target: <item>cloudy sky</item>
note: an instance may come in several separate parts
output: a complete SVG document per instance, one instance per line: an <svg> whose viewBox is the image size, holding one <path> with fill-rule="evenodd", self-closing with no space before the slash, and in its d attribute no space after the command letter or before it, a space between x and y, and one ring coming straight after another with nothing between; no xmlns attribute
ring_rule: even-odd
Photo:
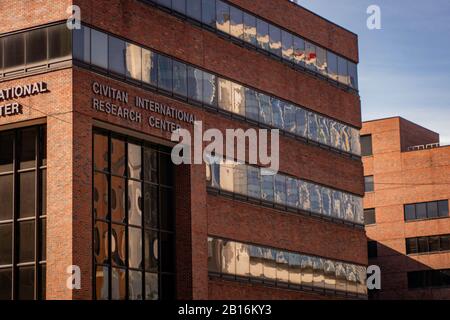
<svg viewBox="0 0 450 320"><path fill-rule="evenodd" d="M363 120L368 120L399 115L441 134L441 143L450 145L450 0L433 0L429 1L415 0L297 0L302 6L358 34L360 51L359 83L362 102ZM369 16L366 12L369 5L378 5L381 10L382 30L368 30L366 22Z"/></svg>

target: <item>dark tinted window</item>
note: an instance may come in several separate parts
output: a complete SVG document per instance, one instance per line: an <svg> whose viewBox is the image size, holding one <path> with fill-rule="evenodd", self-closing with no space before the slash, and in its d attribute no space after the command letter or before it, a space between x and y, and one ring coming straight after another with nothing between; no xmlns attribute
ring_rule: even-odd
<svg viewBox="0 0 450 320"><path fill-rule="evenodd" d="M417 238L414 238L410 239L406 239L406 252L407 254L411 254L418 253L419 252Z"/></svg>
<svg viewBox="0 0 450 320"><path fill-rule="evenodd" d="M101 32L91 29L91 62L92 64L107 70L108 64L108 36Z"/></svg>
<svg viewBox="0 0 450 320"><path fill-rule="evenodd" d="M450 250L450 236L448 235L434 236L416 238L412 238L406 239L406 244L407 254L422 253L445 251Z"/></svg>
<svg viewBox="0 0 450 320"><path fill-rule="evenodd" d="M117 38L109 36L108 44L109 48L108 50L109 60L108 58L109 66L109 70L113 72L121 75L125 75L125 42Z"/></svg>
<svg viewBox="0 0 450 320"><path fill-rule="evenodd" d="M419 219L423 219L427 218L427 204L425 203L421 203L416 205L416 218Z"/></svg>
<svg viewBox="0 0 450 320"><path fill-rule="evenodd" d="M405 205L405 219L408 220L412 220L416 219L415 206L416 205Z"/></svg>
<svg viewBox="0 0 450 320"><path fill-rule="evenodd" d="M202 7L201 9L202 1L200 0L187 0L188 4L186 8L186 15L198 21L201 21Z"/></svg>
<svg viewBox="0 0 450 320"><path fill-rule="evenodd" d="M439 213L439 217L447 217L449 215L449 211L448 200L444 200L446 201L439 201L438 204Z"/></svg>
<svg viewBox="0 0 450 320"><path fill-rule="evenodd" d="M172 72L172 59L169 58L165 56L160 55L158 61L158 87L164 90L168 91L172 91L172 77L173 79Z"/></svg>
<svg viewBox="0 0 450 320"><path fill-rule="evenodd" d="M366 176L365 179L365 192L373 192L374 190L374 177L372 176Z"/></svg>
<svg viewBox="0 0 450 320"><path fill-rule="evenodd" d="M0 176L0 201L1 205L0 216L0 221L12 219L13 215L13 174L9 175L4 175Z"/></svg>
<svg viewBox="0 0 450 320"><path fill-rule="evenodd" d="M378 243L375 241L368 241L368 257L371 258L376 258L378 255Z"/></svg>
<svg viewBox="0 0 450 320"><path fill-rule="evenodd" d="M434 218L438 217L438 203L436 202L431 202L427 203L427 217L430 218Z"/></svg>
<svg viewBox="0 0 450 320"><path fill-rule="evenodd" d="M364 221L365 225L367 225L376 224L376 220L375 209L365 209L364 212Z"/></svg>
<svg viewBox="0 0 450 320"><path fill-rule="evenodd" d="M71 54L71 31L67 28L66 24L60 24L62 25L53 26L48 29L48 47L49 51L48 55L49 59L53 59L65 57L69 57Z"/></svg>
<svg viewBox="0 0 450 320"><path fill-rule="evenodd" d="M448 287L450 284L450 269L444 269L442 270L428 270L422 271L408 272L408 287L411 289L419 288L444 287Z"/></svg>
<svg viewBox="0 0 450 320"><path fill-rule="evenodd" d="M16 35L12 35L4 38L4 68L6 72L9 69L13 69L24 65L25 61L25 34L18 34Z"/></svg>
<svg viewBox="0 0 450 320"><path fill-rule="evenodd" d="M173 61L173 92L182 96L185 97L187 96L187 68L185 64L177 61Z"/></svg>
<svg viewBox="0 0 450 320"><path fill-rule="evenodd" d="M426 237L420 237L422 238L418 238L418 252L421 253L428 252L429 250L428 242L428 238Z"/></svg>
<svg viewBox="0 0 450 320"><path fill-rule="evenodd" d="M370 156L373 154L372 147L372 136L370 135L364 135L362 136L361 137L361 155L364 156Z"/></svg>
<svg viewBox="0 0 450 320"><path fill-rule="evenodd" d="M186 0L172 0L172 8L173 10L183 14L187 13L186 12ZM208 2L210 2L209 0Z"/></svg>
<svg viewBox="0 0 450 320"><path fill-rule="evenodd" d="M202 22L207 25L213 27L215 27L216 23L216 14L215 1L207 0L202 0Z"/></svg>
<svg viewBox="0 0 450 320"><path fill-rule="evenodd" d="M26 62L28 65L33 64L42 64L46 62L47 58L47 28L42 28L44 29L39 29L31 31L26 34Z"/></svg>

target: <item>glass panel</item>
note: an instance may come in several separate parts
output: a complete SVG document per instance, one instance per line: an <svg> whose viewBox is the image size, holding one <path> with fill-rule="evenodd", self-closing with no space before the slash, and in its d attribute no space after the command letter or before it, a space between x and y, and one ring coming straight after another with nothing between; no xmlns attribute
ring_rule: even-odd
<svg viewBox="0 0 450 320"><path fill-rule="evenodd" d="M158 187L150 184L145 184L145 192L144 215L145 227L148 228L157 228L158 224Z"/></svg>
<svg viewBox="0 0 450 320"><path fill-rule="evenodd" d="M366 282L367 274L366 268L362 266L356 266L357 285L357 289L358 293L363 295L367 295L367 286Z"/></svg>
<svg viewBox="0 0 450 320"><path fill-rule="evenodd" d="M0 176L0 201L2 209L0 211L0 221L13 219L13 175L7 175L5 176Z"/></svg>
<svg viewBox="0 0 450 320"><path fill-rule="evenodd" d="M13 152L14 134L12 133L3 133L1 134L0 135L0 151L1 149L0 158L0 172L8 172L13 170ZM1 197L1 193L0 191L0 195ZM0 214L0 218L1 220L1 216Z"/></svg>
<svg viewBox="0 0 450 320"><path fill-rule="evenodd" d="M257 38L258 46L264 50L269 51L269 27L268 23L260 19L257 19Z"/></svg>
<svg viewBox="0 0 450 320"><path fill-rule="evenodd" d="M316 51L317 59L316 63L317 65L317 71L322 74L322 75L327 76L327 54L326 50L320 47L316 47Z"/></svg>
<svg viewBox="0 0 450 320"><path fill-rule="evenodd" d="M123 176L125 175L125 142L121 140L116 139L112 139L111 142L111 169L112 173L116 175Z"/></svg>
<svg viewBox="0 0 450 320"><path fill-rule="evenodd" d="M310 192L309 183L300 180L298 181L299 185L299 207L300 209L308 212L311 211L311 199Z"/></svg>
<svg viewBox="0 0 450 320"><path fill-rule="evenodd" d="M48 28L48 48L49 52L48 55L49 59L65 58L69 58L72 53L71 46L72 42L71 38L72 34L70 30L67 28L66 24L62 24L54 26Z"/></svg>
<svg viewBox="0 0 450 320"><path fill-rule="evenodd" d="M338 59L338 81L344 84L349 85L348 73L347 60L339 56Z"/></svg>
<svg viewBox="0 0 450 320"><path fill-rule="evenodd" d="M406 253L409 254L413 254L418 253L418 245L417 238L413 238L409 239L406 239Z"/></svg>
<svg viewBox="0 0 450 320"><path fill-rule="evenodd" d="M220 166L220 189L226 191L230 192L234 192L234 169L235 165L234 161L226 160L224 160L222 164Z"/></svg>
<svg viewBox="0 0 450 320"><path fill-rule="evenodd" d="M449 215L449 211L448 200L444 200L446 201L439 201L438 203L439 217L447 217Z"/></svg>
<svg viewBox="0 0 450 320"><path fill-rule="evenodd" d="M216 27L219 30L228 34L230 33L230 6L222 1L218 0L217 2L216 0L216 10L217 14Z"/></svg>
<svg viewBox="0 0 450 320"><path fill-rule="evenodd" d="M145 231L145 270L148 271L152 272L156 272L158 271L159 259L159 248L158 233L154 231Z"/></svg>
<svg viewBox="0 0 450 320"><path fill-rule="evenodd" d="M440 243L440 250L443 251L449 251L450 249L450 235L445 235L447 236L441 236Z"/></svg>
<svg viewBox="0 0 450 320"><path fill-rule="evenodd" d="M352 200L352 196L346 193L343 193L342 196L343 205L344 209L344 218L348 221L354 221L354 212Z"/></svg>
<svg viewBox="0 0 450 320"><path fill-rule="evenodd" d="M159 296L158 283L158 276L157 274L149 273L145 273L145 299L148 300L157 300Z"/></svg>
<svg viewBox="0 0 450 320"><path fill-rule="evenodd" d="M245 88L245 103L246 117L253 120L258 121L259 119L259 106L258 95L254 90L247 88Z"/></svg>
<svg viewBox="0 0 450 320"><path fill-rule="evenodd" d="M306 57L305 61L306 63L306 67L311 70L316 71L317 62L317 58L316 47L314 44L307 42L305 44Z"/></svg>
<svg viewBox="0 0 450 320"><path fill-rule="evenodd" d="M315 213L322 213L322 197L321 191L322 187L313 184L309 184L311 201L311 211Z"/></svg>
<svg viewBox="0 0 450 320"><path fill-rule="evenodd" d="M138 46L130 43L126 43L126 54L125 58L126 64L126 77L140 81L142 78L142 49Z"/></svg>
<svg viewBox="0 0 450 320"><path fill-rule="evenodd" d="M95 65L104 69L107 69L108 65L108 39L107 35L91 28L91 64Z"/></svg>
<svg viewBox="0 0 450 320"><path fill-rule="evenodd" d="M32 266L28 266L26 267L20 267L18 270L18 288L17 299L20 300L32 300L35 298L34 295L34 267Z"/></svg>
<svg viewBox="0 0 450 320"><path fill-rule="evenodd" d="M349 127L351 138L351 152L356 155L361 155L361 148L360 137L360 133L358 129L352 128Z"/></svg>
<svg viewBox="0 0 450 320"><path fill-rule="evenodd" d="M336 290L343 291L343 292L347 291L347 278L345 264L338 262L335 263L336 275Z"/></svg>
<svg viewBox="0 0 450 320"><path fill-rule="evenodd" d="M161 229L170 231L174 230L174 215L173 204L174 206L173 199L174 199L172 190L168 188L160 188L160 227Z"/></svg>
<svg viewBox="0 0 450 320"><path fill-rule="evenodd" d="M19 68L23 68L24 64L25 56L24 50L25 42L24 38L25 38L23 33L20 34L12 35L4 38L4 71L6 72L10 70Z"/></svg>
<svg viewBox="0 0 450 320"><path fill-rule="evenodd" d="M220 273L221 271L221 256L222 240L218 239L210 238L208 238L208 270L209 272Z"/></svg>
<svg viewBox="0 0 450 320"><path fill-rule="evenodd" d="M260 199L261 197L261 180L260 173L259 169L251 166L247 166L247 174L248 192L248 196L253 198Z"/></svg>
<svg viewBox="0 0 450 320"><path fill-rule="evenodd" d="M106 219L108 215L108 193L109 195L108 186L108 180L106 175L98 173L95 173L94 178L94 214L97 219Z"/></svg>
<svg viewBox="0 0 450 320"><path fill-rule="evenodd" d="M10 269L0 269L0 300L11 300L12 298L12 270Z"/></svg>
<svg viewBox="0 0 450 320"><path fill-rule="evenodd" d="M348 61L348 71L349 75L350 85L353 89L358 90L358 75L357 66L355 63Z"/></svg>
<svg viewBox="0 0 450 320"><path fill-rule="evenodd" d="M257 18L250 14L244 12L244 40L249 43L256 46L257 44L256 20L256 19Z"/></svg>
<svg viewBox="0 0 450 320"><path fill-rule="evenodd" d="M96 299L99 300L107 300L108 298L108 290L109 292L108 280L109 276L108 267L104 266L97 266L96 269L96 276L95 274L96 280L96 286L95 284L96 290Z"/></svg>
<svg viewBox="0 0 450 320"><path fill-rule="evenodd" d="M107 171L108 171L109 152L108 151L108 137L104 135L96 134L94 136L94 170Z"/></svg>
<svg viewBox="0 0 450 320"><path fill-rule="evenodd" d="M365 192L373 192L374 190L374 177L372 176L366 176L365 179ZM426 206L425 204L425 208L426 210Z"/></svg>
<svg viewBox="0 0 450 320"><path fill-rule="evenodd" d="M173 88L172 62L172 59L169 58L165 56L159 55L158 62L158 88L171 92Z"/></svg>
<svg viewBox="0 0 450 320"><path fill-rule="evenodd" d="M370 135L364 135L360 137L361 147L361 155L364 156L370 156L373 154L372 147L372 136Z"/></svg>
<svg viewBox="0 0 450 320"><path fill-rule="evenodd" d="M125 300L126 298L126 271L123 269L112 268L112 282L111 286L112 290L112 300Z"/></svg>
<svg viewBox="0 0 450 320"><path fill-rule="evenodd" d="M247 180L247 169L246 165L242 164L236 164L236 165L234 169L234 192L238 194L245 195L247 195L247 185L248 187Z"/></svg>
<svg viewBox="0 0 450 320"><path fill-rule="evenodd" d="M298 254L290 253L289 256L289 282L290 284L299 285L301 284L301 256Z"/></svg>
<svg viewBox="0 0 450 320"><path fill-rule="evenodd" d="M260 104L260 122L271 126L272 124L272 108L270 102L270 97L264 94L259 93L258 95Z"/></svg>
<svg viewBox="0 0 450 320"><path fill-rule="evenodd" d="M314 287L319 288L324 288L325 283L324 272L324 260L320 258L313 258L313 270L314 268L313 283Z"/></svg>
<svg viewBox="0 0 450 320"><path fill-rule="evenodd" d="M286 205L286 177L282 175L277 174L275 177L275 202L282 205Z"/></svg>
<svg viewBox="0 0 450 320"><path fill-rule="evenodd" d="M142 184L143 183L129 180L128 183L128 213L129 224L138 226L142 226Z"/></svg>
<svg viewBox="0 0 450 320"><path fill-rule="evenodd" d="M90 63L91 50L90 47L90 28L82 25L80 29L75 29L73 32L73 57L78 60L82 61L86 63Z"/></svg>
<svg viewBox="0 0 450 320"><path fill-rule="evenodd" d="M132 300L142 300L143 298L143 292L142 294L143 284L142 273L137 271L134 271L130 270L129 273L129 299Z"/></svg>
<svg viewBox="0 0 450 320"><path fill-rule="evenodd" d="M327 216L331 216L332 214L332 205L331 207L332 201L331 196L332 192L330 189L326 188L321 188L322 209L322 214L326 215Z"/></svg>
<svg viewBox="0 0 450 320"><path fill-rule="evenodd" d="M238 243L236 243L236 274L241 276L245 276L246 277L250 275L250 258L249 245Z"/></svg>
<svg viewBox="0 0 450 320"><path fill-rule="evenodd" d="M280 282L285 283L289 283L289 253L281 251L279 251L278 250L276 259L277 267L276 273L277 275L277 281Z"/></svg>
<svg viewBox="0 0 450 320"><path fill-rule="evenodd" d="M262 247L264 261L264 265L263 270L265 279L274 280L275 282L276 278L276 262L277 252L275 249L263 248Z"/></svg>
<svg viewBox="0 0 450 320"><path fill-rule="evenodd" d="M285 130L294 134L296 133L296 111L297 107L294 107L296 106L290 104L284 103L284 111L283 115L284 121L284 128Z"/></svg>
<svg viewBox="0 0 450 320"><path fill-rule="evenodd" d="M412 220L416 219L415 209L415 205L413 204L411 205L405 205L405 219L408 220Z"/></svg>
<svg viewBox="0 0 450 320"><path fill-rule="evenodd" d="M287 187L287 193L286 191L287 197L287 204L289 207L296 208L299 206L299 191L298 180L293 178L287 177L286 181Z"/></svg>
<svg viewBox="0 0 450 320"><path fill-rule="evenodd" d="M207 0L202 0L202 22L207 25L213 27L217 26L216 25L216 14L215 1Z"/></svg>
<svg viewBox="0 0 450 320"><path fill-rule="evenodd" d="M333 207L332 215L333 217L342 219L344 216L343 212L342 199L342 193L338 191L332 191L332 209Z"/></svg>
<svg viewBox="0 0 450 320"><path fill-rule="evenodd" d="M35 167L36 163L36 132L37 134L35 127L30 129L25 129L21 131L19 146L20 152L19 150L20 164L20 169L26 169Z"/></svg>
<svg viewBox="0 0 450 320"><path fill-rule="evenodd" d="M0 224L0 266L3 265L8 265L12 264L12 224Z"/></svg>
<svg viewBox="0 0 450 320"><path fill-rule="evenodd" d="M293 55L294 61L296 64L304 66L306 56L305 55L305 41L302 39L298 37L294 36L293 39Z"/></svg>
<svg viewBox="0 0 450 320"><path fill-rule="evenodd" d="M222 269L222 273L233 275L235 274L236 270L236 261L235 246L235 242L223 240L222 251L222 259L221 263Z"/></svg>
<svg viewBox="0 0 450 320"><path fill-rule="evenodd" d="M348 152L350 152L351 148L350 147L350 138L347 126L341 125L340 127L340 131L342 143L341 150Z"/></svg>
<svg viewBox="0 0 450 320"><path fill-rule="evenodd" d="M438 236L434 237L429 237L429 251L431 252L435 252L440 251L440 237Z"/></svg>
<svg viewBox="0 0 450 320"><path fill-rule="evenodd" d="M109 242L108 231L108 224L101 222L96 222L94 230L94 254L96 263L101 264L109 264L109 256L108 251L109 245L108 240Z"/></svg>
<svg viewBox="0 0 450 320"><path fill-rule="evenodd" d="M252 277L256 278L260 278L264 276L264 270L263 272L264 267L263 252L262 248L256 246L250 245L250 273Z"/></svg>
<svg viewBox="0 0 450 320"><path fill-rule="evenodd" d="M419 253L425 253L429 251L428 238L426 237L420 237L422 238L418 238L418 245Z"/></svg>
<svg viewBox="0 0 450 320"><path fill-rule="evenodd" d="M184 97L187 97L187 66L183 63L177 61L173 61L173 92Z"/></svg>
<svg viewBox="0 0 450 320"><path fill-rule="evenodd" d="M282 57L285 59L290 61L294 59L294 54L293 56L294 51L293 46L293 35L290 33L286 31L282 30L281 34L282 42Z"/></svg>
<svg viewBox="0 0 450 320"><path fill-rule="evenodd" d="M306 256L301 256L302 280L301 278L302 284L303 285L312 286L313 284L313 264L312 257Z"/></svg>
<svg viewBox="0 0 450 320"><path fill-rule="evenodd" d="M355 222L360 224L364 224L364 215L363 210L364 212L363 205L363 198L357 196L353 196L353 203L355 219Z"/></svg>
<svg viewBox="0 0 450 320"><path fill-rule="evenodd" d="M327 58L328 72L328 76L332 79L336 81L338 81L338 67L337 56L333 53L329 51L327 51Z"/></svg>
<svg viewBox="0 0 450 320"><path fill-rule="evenodd" d="M112 220L116 222L123 223L125 222L125 201L126 203L125 194L125 179L116 177L111 177L111 206Z"/></svg>
<svg viewBox="0 0 450 320"><path fill-rule="evenodd" d="M188 0L188 4L186 8L186 15L198 21L201 21L202 8L201 7L201 0Z"/></svg>
<svg viewBox="0 0 450 320"><path fill-rule="evenodd" d="M235 37L241 39L243 38L244 29L243 20L243 12L240 10L234 7L230 7L230 34Z"/></svg>
<svg viewBox="0 0 450 320"><path fill-rule="evenodd" d="M246 115L245 104L245 94L244 87L235 83L232 83L232 112L239 115L244 116Z"/></svg>
<svg viewBox="0 0 450 320"><path fill-rule="evenodd" d="M47 60L47 28L42 28L25 33L26 37L26 65L39 64L45 64Z"/></svg>
<svg viewBox="0 0 450 320"><path fill-rule="evenodd" d="M217 77L214 75L210 74L206 72L203 72L203 98L202 100L205 104L213 106L217 106L217 95L216 91L217 81Z"/></svg>
<svg viewBox="0 0 450 320"><path fill-rule="evenodd" d="M300 136L306 138L308 137L308 112L305 110L301 108L296 108L296 134Z"/></svg>
<svg viewBox="0 0 450 320"><path fill-rule="evenodd" d="M262 200L268 201L269 202L273 202L274 200L274 177L271 175L261 175L261 185L262 183L261 196Z"/></svg>
<svg viewBox="0 0 450 320"><path fill-rule="evenodd" d="M158 56L157 54L145 49L142 49L142 81L155 87L157 86L158 72L158 63L157 65Z"/></svg>
<svg viewBox="0 0 450 320"><path fill-rule="evenodd" d="M273 119L273 126L276 128L284 129L284 120L283 116L284 110L284 103L281 101L277 99L273 98L271 98L271 102Z"/></svg>
<svg viewBox="0 0 450 320"><path fill-rule="evenodd" d="M308 112L308 138L314 141L318 141L319 139L319 122L318 115L314 113L310 112Z"/></svg>
<svg viewBox="0 0 450 320"><path fill-rule="evenodd" d="M425 219L427 218L427 214L426 210L427 208L427 204L425 203L419 203L421 204L416 204L416 215L417 219Z"/></svg>
<svg viewBox="0 0 450 320"><path fill-rule="evenodd" d="M125 267L126 247L126 241L125 226L119 225L114 225L113 223L111 233L112 231L111 238L111 254L112 264L115 266Z"/></svg>
<svg viewBox="0 0 450 320"><path fill-rule="evenodd" d="M365 225L369 225L377 223L376 222L376 220L375 209L365 209L364 212L364 219Z"/></svg>
<svg viewBox="0 0 450 320"><path fill-rule="evenodd" d="M18 257L19 263L30 262L34 262L35 252L34 248L35 242L35 221L23 221L19 223L19 232L18 241L19 239L18 250L19 248Z"/></svg>
<svg viewBox="0 0 450 320"><path fill-rule="evenodd" d="M327 145L331 145L330 123L330 119L320 116L318 116L319 126L319 134L318 141L323 144Z"/></svg>
<svg viewBox="0 0 450 320"><path fill-rule="evenodd" d="M335 290L336 286L336 275L335 264L333 261L329 260L325 260L324 263L324 268L325 284L325 288L331 290Z"/></svg>
<svg viewBox="0 0 450 320"><path fill-rule="evenodd" d="M432 202L428 202L427 205L427 217L430 218L437 218L438 216L438 203L434 201Z"/></svg>
<svg viewBox="0 0 450 320"><path fill-rule="evenodd" d="M35 198L36 200L35 191L35 171L19 173L20 192L19 201L19 218L31 217L35 216Z"/></svg>
<svg viewBox="0 0 450 320"><path fill-rule="evenodd" d="M188 66L188 98L198 101L202 101L203 95L203 73L201 70Z"/></svg>
<svg viewBox="0 0 450 320"><path fill-rule="evenodd" d="M346 265L347 277L347 292L353 293L357 293L357 281L356 270L356 266L352 265Z"/></svg>
<svg viewBox="0 0 450 320"><path fill-rule="evenodd" d="M331 146L338 149L342 149L342 145L341 134L340 135L341 129L341 125L338 123L332 120L330 120L330 127L331 125L330 132Z"/></svg>
<svg viewBox="0 0 450 320"><path fill-rule="evenodd" d="M232 96L231 89L232 85L231 81L226 80L219 77L218 82L218 90L219 88L218 97L218 104L219 108L223 109L230 112L232 111Z"/></svg>
<svg viewBox="0 0 450 320"><path fill-rule="evenodd" d="M160 271L163 272L174 272L175 268L174 245L175 247L174 241L174 237L173 235L168 233L162 232L161 234L160 241L161 245L160 250L161 255L160 259L161 263L161 267Z"/></svg>
<svg viewBox="0 0 450 320"><path fill-rule="evenodd" d="M144 147L144 180L149 182L158 183L158 154L156 150L150 148Z"/></svg>
<svg viewBox="0 0 450 320"><path fill-rule="evenodd" d="M140 145L137 145L129 143L128 146L128 177L134 179L141 179L142 159L142 149Z"/></svg>
<svg viewBox="0 0 450 320"><path fill-rule="evenodd" d="M281 57L282 53L281 34L281 30L273 25L269 24L269 35L270 41L269 45L270 51L271 53Z"/></svg>
<svg viewBox="0 0 450 320"><path fill-rule="evenodd" d="M177 12L184 14L186 13L186 0L172 0L172 9ZM208 2L210 2L209 0Z"/></svg>
<svg viewBox="0 0 450 320"><path fill-rule="evenodd" d="M128 230L129 231L128 238L129 236L128 243L128 268L143 269L142 260L142 229L129 227Z"/></svg>

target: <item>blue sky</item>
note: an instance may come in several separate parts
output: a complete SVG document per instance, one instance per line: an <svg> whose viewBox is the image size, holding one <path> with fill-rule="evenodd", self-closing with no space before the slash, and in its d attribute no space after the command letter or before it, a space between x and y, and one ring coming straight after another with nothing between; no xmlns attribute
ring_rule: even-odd
<svg viewBox="0 0 450 320"><path fill-rule="evenodd" d="M441 143L450 145L450 0L440 0L422 1L416 0L297 0L302 6L358 34L360 51L359 82L362 105L363 120L368 120L399 115L441 134ZM368 30L366 23L369 16L366 12L369 5L378 5L381 9L382 30Z"/></svg>

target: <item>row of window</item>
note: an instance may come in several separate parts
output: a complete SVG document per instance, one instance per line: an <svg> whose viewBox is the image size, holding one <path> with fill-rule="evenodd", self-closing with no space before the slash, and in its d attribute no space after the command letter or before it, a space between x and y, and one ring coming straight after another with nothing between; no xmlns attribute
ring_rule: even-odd
<svg viewBox="0 0 450 320"><path fill-rule="evenodd" d="M343 192L335 190L312 183L281 174L271 175L265 175L262 168L247 165L228 160L218 160L206 166L206 175L209 186L222 191L243 196L260 201L273 204L287 208L291 208L324 216L347 221L357 224L363 224L363 213L362 198Z"/></svg>
<svg viewBox="0 0 450 320"><path fill-rule="evenodd" d="M323 258L259 246L232 241L208 237L208 270L211 275L221 275L225 277L242 278L254 281L277 285L294 289L301 289L302 287L345 292L353 294L367 295L366 278L366 268L363 266L345 263Z"/></svg>
<svg viewBox="0 0 450 320"><path fill-rule="evenodd" d="M443 200L441 201L436 201L421 203L412 204L408 204L404 206L405 214L405 221L418 220L427 219L431 219L443 217L449 217L449 209L448 200Z"/></svg>
<svg viewBox="0 0 450 320"><path fill-rule="evenodd" d="M441 235L439 236L430 236L426 237L406 238L406 253L409 254L425 253L445 251L450 251L450 235Z"/></svg>
<svg viewBox="0 0 450 320"><path fill-rule="evenodd" d="M46 273L46 149L46 134L45 127L31 127L29 128L0 132L0 271L0 300L21 299L19 300L45 299Z"/></svg>
<svg viewBox="0 0 450 320"><path fill-rule="evenodd" d="M429 288L450 287L450 269L444 269L442 270L428 270L422 271L408 272L407 276L408 278L408 285L409 289Z"/></svg>
<svg viewBox="0 0 450 320"><path fill-rule="evenodd" d="M287 102L233 82L173 59L164 55L153 52L91 28L84 26L79 30L74 31L74 58L92 66L107 70L114 75L157 88L194 103L216 108L261 124L280 129L286 132L333 148L344 152L360 155L359 130Z"/></svg>
<svg viewBox="0 0 450 320"><path fill-rule="evenodd" d="M41 67L58 61L71 59L72 49L71 31L67 28L65 24L60 24L52 26L10 35L0 38L0 76L6 75L18 71L28 70Z"/></svg>
<svg viewBox="0 0 450 320"><path fill-rule="evenodd" d="M294 65L299 66L332 80L358 90L357 65L343 57L339 56L328 50L314 44L288 31L282 29L252 14L220 0L150 0L174 11L215 29L243 42Z"/></svg>
<svg viewBox="0 0 450 320"><path fill-rule="evenodd" d="M173 187L173 169L170 155L159 147L146 144L106 132L99 132L94 135L94 165L93 212L95 220L94 227L94 243L95 279L95 299L134 300L143 300L170 299L174 298L175 265Z"/></svg>

